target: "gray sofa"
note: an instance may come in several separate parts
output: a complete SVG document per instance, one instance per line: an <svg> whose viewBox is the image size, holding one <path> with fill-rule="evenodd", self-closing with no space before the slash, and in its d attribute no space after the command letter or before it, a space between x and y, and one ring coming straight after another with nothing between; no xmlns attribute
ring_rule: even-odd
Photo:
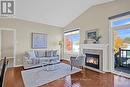
<svg viewBox="0 0 130 87"><path fill-rule="evenodd" d="M61 62L60 61L59 55L58 54L58 50L30 50L26 52L25 51L24 64L24 69L32 68L35 67L42 66L48 64L53 64Z"/></svg>

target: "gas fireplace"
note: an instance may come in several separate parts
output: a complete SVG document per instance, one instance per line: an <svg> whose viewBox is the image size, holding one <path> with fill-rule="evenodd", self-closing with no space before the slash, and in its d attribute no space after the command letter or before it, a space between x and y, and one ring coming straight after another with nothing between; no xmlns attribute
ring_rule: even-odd
<svg viewBox="0 0 130 87"><path fill-rule="evenodd" d="M85 64L87 66L93 67L94 68L99 69L99 58L100 56L96 54L90 54L86 53Z"/></svg>

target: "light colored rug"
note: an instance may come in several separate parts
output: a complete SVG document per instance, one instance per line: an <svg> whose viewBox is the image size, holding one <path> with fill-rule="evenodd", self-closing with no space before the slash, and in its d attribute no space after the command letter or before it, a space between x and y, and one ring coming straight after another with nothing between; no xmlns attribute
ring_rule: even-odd
<svg viewBox="0 0 130 87"><path fill-rule="evenodd" d="M53 67L55 67L55 70L49 71L44 70L45 68L46 67L42 67L28 70L22 71L21 70L23 80L24 82L25 87L37 87L48 83L61 78L71 74L77 73L77 72L81 71L81 69L74 67L73 67L72 71L70 65L62 63L58 63L60 64L57 64Z"/></svg>

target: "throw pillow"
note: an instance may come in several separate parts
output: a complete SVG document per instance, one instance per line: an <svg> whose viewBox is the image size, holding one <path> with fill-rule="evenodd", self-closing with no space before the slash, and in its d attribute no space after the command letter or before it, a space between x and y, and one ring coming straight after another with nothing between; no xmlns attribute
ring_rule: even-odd
<svg viewBox="0 0 130 87"><path fill-rule="evenodd" d="M41 58L45 56L45 51L43 50L39 50L38 53L38 58Z"/></svg>
<svg viewBox="0 0 130 87"><path fill-rule="evenodd" d="M54 50L53 52L53 56L56 57L57 55L57 50Z"/></svg>
<svg viewBox="0 0 130 87"><path fill-rule="evenodd" d="M47 57L51 57L51 51L47 51Z"/></svg>
<svg viewBox="0 0 130 87"><path fill-rule="evenodd" d="M28 54L29 54L29 58L36 58L34 51L29 51Z"/></svg>
<svg viewBox="0 0 130 87"><path fill-rule="evenodd" d="M34 52L36 57L39 57L38 52L36 49Z"/></svg>
<svg viewBox="0 0 130 87"><path fill-rule="evenodd" d="M50 51L50 56L53 57L53 50Z"/></svg>

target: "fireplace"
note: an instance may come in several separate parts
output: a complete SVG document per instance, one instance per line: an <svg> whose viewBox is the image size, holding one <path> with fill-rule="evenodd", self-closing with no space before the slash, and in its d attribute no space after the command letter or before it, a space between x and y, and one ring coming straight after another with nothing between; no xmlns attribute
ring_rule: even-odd
<svg viewBox="0 0 130 87"><path fill-rule="evenodd" d="M98 69L99 69L99 61L100 55L94 54L92 54L86 53L85 64L87 66L92 67Z"/></svg>

